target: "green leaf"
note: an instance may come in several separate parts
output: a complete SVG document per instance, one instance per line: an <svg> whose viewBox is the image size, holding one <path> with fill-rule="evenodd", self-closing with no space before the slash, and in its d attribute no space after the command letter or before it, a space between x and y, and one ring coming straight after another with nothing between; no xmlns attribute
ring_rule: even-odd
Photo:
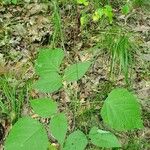
<svg viewBox="0 0 150 150"><path fill-rule="evenodd" d="M41 49L39 53L38 57L36 61L35 68L37 74L41 76L45 75L44 76L46 75L44 74L51 74L49 73L59 71L59 68L62 61L64 57L64 53L63 50L59 49Z"/></svg>
<svg viewBox="0 0 150 150"><path fill-rule="evenodd" d="M104 12L105 11L101 8L100 8L98 9L94 12L94 13L92 17L93 19L93 21L97 21L103 16Z"/></svg>
<svg viewBox="0 0 150 150"><path fill-rule="evenodd" d="M59 144L63 145L67 131L67 120L66 116L62 113L61 113L59 114L58 114L52 117L54 118L51 119L50 126L50 131L51 133L58 142Z"/></svg>
<svg viewBox="0 0 150 150"><path fill-rule="evenodd" d="M125 4L122 8L122 13L126 15L127 14L130 12L130 8L129 4Z"/></svg>
<svg viewBox="0 0 150 150"><path fill-rule="evenodd" d="M62 80L61 76L57 73L55 72L51 72L51 73L46 75L39 78L39 80L34 83L33 88L37 89L42 92L50 93L54 92L58 90L62 87Z"/></svg>
<svg viewBox="0 0 150 150"><path fill-rule="evenodd" d="M77 0L77 1L78 4L82 4L86 6L88 6L89 2L86 0Z"/></svg>
<svg viewBox="0 0 150 150"><path fill-rule="evenodd" d="M27 117L26 117L19 119L15 125L14 125L7 138L6 137L5 146L5 150L46 150L48 146L48 138L45 130L41 124L35 120L31 118Z"/></svg>
<svg viewBox="0 0 150 150"><path fill-rule="evenodd" d="M113 20L113 16L114 16L112 7L110 5L106 5L104 11L105 17L106 15L109 19L110 24L112 24Z"/></svg>
<svg viewBox="0 0 150 150"><path fill-rule="evenodd" d="M17 4L18 0L11 0L13 4Z"/></svg>
<svg viewBox="0 0 150 150"><path fill-rule="evenodd" d="M50 99L44 98L46 99L42 98L44 99L35 99L30 101L31 105L31 106L36 114L37 114L42 117L46 118L50 117L56 113L57 111L57 103Z"/></svg>
<svg viewBox="0 0 150 150"><path fill-rule="evenodd" d="M123 131L130 130L137 128L142 128L143 126L141 118L141 113L139 104L136 98L129 92L125 89L119 88L120 89L115 89L110 93L105 101L103 106L101 112L102 117L105 123L109 125L110 127L115 129L119 131Z"/></svg>
<svg viewBox="0 0 150 150"><path fill-rule="evenodd" d="M91 62L87 62L89 61L85 62L81 62L74 64L70 66L65 69L64 78L64 80L69 81L76 81L82 78L89 68L91 64Z"/></svg>
<svg viewBox="0 0 150 150"><path fill-rule="evenodd" d="M89 137L90 138L92 143L97 146L105 148L121 147L121 146L118 140L115 135L108 131L101 130L96 127L94 127L90 130Z"/></svg>
<svg viewBox="0 0 150 150"><path fill-rule="evenodd" d="M79 130L78 130L74 132L69 135L67 139L64 147L63 150L84 150L88 142L86 137L84 133Z"/></svg>
<svg viewBox="0 0 150 150"><path fill-rule="evenodd" d="M89 20L89 16L86 14L82 14L81 18L80 19L80 23L82 27L86 26Z"/></svg>

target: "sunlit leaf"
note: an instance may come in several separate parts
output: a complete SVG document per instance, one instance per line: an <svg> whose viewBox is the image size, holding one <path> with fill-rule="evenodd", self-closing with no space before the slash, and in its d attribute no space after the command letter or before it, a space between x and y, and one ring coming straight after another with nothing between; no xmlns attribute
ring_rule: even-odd
<svg viewBox="0 0 150 150"><path fill-rule="evenodd" d="M81 26L86 26L88 22L89 18L89 16L85 14L83 14L80 19Z"/></svg>
<svg viewBox="0 0 150 150"><path fill-rule="evenodd" d="M86 0L77 0L77 1L78 4L82 4L86 6L88 6L89 2Z"/></svg>
<svg viewBox="0 0 150 150"><path fill-rule="evenodd" d="M113 20L113 16L114 16L112 8L110 5L106 5L104 9L104 13L106 17L107 16L109 19L110 24L112 24Z"/></svg>
<svg viewBox="0 0 150 150"><path fill-rule="evenodd" d="M93 19L93 21L97 21L103 16L104 12L105 11L101 8L100 8L98 9L94 12L94 13L92 17Z"/></svg>

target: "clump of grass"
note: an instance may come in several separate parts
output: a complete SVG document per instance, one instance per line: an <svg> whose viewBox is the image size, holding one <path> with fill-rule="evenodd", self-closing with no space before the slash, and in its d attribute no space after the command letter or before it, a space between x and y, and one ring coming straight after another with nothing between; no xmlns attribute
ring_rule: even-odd
<svg viewBox="0 0 150 150"><path fill-rule="evenodd" d="M17 89L17 85L13 86L9 82L7 77L0 77L0 94L1 92L0 101L0 111L1 115L6 117L6 119L8 119L11 123L15 123L15 122L21 115L21 111L22 105L24 101L25 97L25 92L26 88L21 89Z"/></svg>
<svg viewBox="0 0 150 150"><path fill-rule="evenodd" d="M123 74L125 78L126 83L129 84L129 78L131 67L132 69L134 55L133 55L135 51L134 43L131 42L129 34L124 32L120 30L109 29L108 32L105 33L104 38L104 46L105 50L107 50L110 56L110 71L111 79L115 73L116 76L116 72L118 74L123 73Z"/></svg>

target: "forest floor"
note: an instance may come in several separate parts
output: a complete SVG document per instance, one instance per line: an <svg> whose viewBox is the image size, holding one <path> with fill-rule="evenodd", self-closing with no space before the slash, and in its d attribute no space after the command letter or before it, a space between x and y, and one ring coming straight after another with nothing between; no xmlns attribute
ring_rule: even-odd
<svg viewBox="0 0 150 150"><path fill-rule="evenodd" d="M52 96L59 104L59 109L67 114L70 127L69 128L70 132L77 128L87 133L92 125L104 126L101 118L99 115L99 110L101 107L109 92L115 87L127 87L123 74L115 70L112 78L110 78L110 71L111 57L109 47L109 43L113 42L112 39L118 38L118 34L128 34L133 44L133 56L134 60L129 68L130 72L130 85L128 88L137 95L142 108L142 114L144 122L144 129L135 131L128 133L117 133L124 144L123 150L146 150L150 149L150 65L150 4L134 6L130 12L126 15L124 15L120 12L120 8L123 2L116 1L109 3L112 5L114 16L112 24L105 18L95 23L91 20L86 22L88 23L81 26L81 22L80 17L83 12L91 14L96 6L92 5L86 7L82 5L74 4L74 1L59 1L59 13L61 20L61 25L53 19L53 15L54 11L51 2L22 2L15 5L8 5L0 4L0 87L0 100L4 101L6 105L9 105L9 98L4 90L4 82L6 82L5 86L16 99L23 99L23 104L20 111L22 116L30 114L30 108L28 104L29 99L39 97L43 95L42 93L30 89L31 85L37 78L34 69L34 65L40 47L54 47L63 48L66 54L64 65L71 62L82 61L90 58L94 58L95 62L84 78L77 82L72 84L66 85L68 90L61 90L53 94L48 94L45 96ZM7 116L0 114L0 122L5 130L3 133L1 128L0 139L2 142L7 135L12 124L13 124ZM87 150L98 150L97 148L88 146ZM108 38L108 34L113 37Z"/></svg>

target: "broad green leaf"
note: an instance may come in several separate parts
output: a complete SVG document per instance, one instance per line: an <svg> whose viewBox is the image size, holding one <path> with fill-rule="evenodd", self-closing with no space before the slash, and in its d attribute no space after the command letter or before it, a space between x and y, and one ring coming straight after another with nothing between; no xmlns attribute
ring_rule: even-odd
<svg viewBox="0 0 150 150"><path fill-rule="evenodd" d="M61 113L59 114L58 114L54 116L53 117L50 122L50 131L51 133L58 142L59 144L63 145L67 131L67 119L65 115Z"/></svg>
<svg viewBox="0 0 150 150"><path fill-rule="evenodd" d="M45 75L44 76L46 75L44 74L51 74L49 73L59 71L59 68L62 61L64 57L64 53L63 50L59 49L41 49L39 53L38 57L36 61L35 68L37 74L41 76Z"/></svg>
<svg viewBox="0 0 150 150"><path fill-rule="evenodd" d="M85 62L80 62L72 65L66 68L65 71L64 76L64 80L69 81L76 81L82 78L89 68L91 64L92 63L87 61Z"/></svg>
<svg viewBox="0 0 150 150"><path fill-rule="evenodd" d="M139 104L136 98L129 92L125 89L119 88L117 89L115 89L110 93L105 101L103 106L101 112L102 117L105 123L109 125L112 128L121 131L131 130L137 128L142 128L143 126L141 118L141 113Z"/></svg>
<svg viewBox="0 0 150 150"><path fill-rule="evenodd" d="M120 147L121 147L121 146L118 140L115 135L108 131L101 130L96 127L94 127L90 130L89 137L90 138L92 143L97 146L105 148Z"/></svg>
<svg viewBox="0 0 150 150"><path fill-rule="evenodd" d="M46 132L46 131L41 124L37 121L33 119L28 117L24 117L24 118L19 119L13 127L8 136L6 139L4 146L5 146L4 149L7 150L46 150L48 146L48 138Z"/></svg>
<svg viewBox="0 0 150 150"><path fill-rule="evenodd" d="M84 133L79 130L78 130L74 132L69 135L64 146L63 150L84 150L86 146L88 143L87 139Z"/></svg>
<svg viewBox="0 0 150 150"><path fill-rule="evenodd" d="M35 99L30 101L31 106L36 114L37 114L42 117L46 118L50 117L56 113L57 111L57 103L50 99L44 98L46 99L42 98L44 99L40 98L42 99Z"/></svg>
<svg viewBox="0 0 150 150"><path fill-rule="evenodd" d="M89 2L86 0L77 0L77 1L78 4L82 4L86 6L88 6Z"/></svg>
<svg viewBox="0 0 150 150"><path fill-rule="evenodd" d="M62 80L61 76L57 73L55 72L51 72L51 73L46 75L39 78L39 80L34 83L33 88L34 88L42 92L51 93L56 91L60 89L59 88L63 87L62 86Z"/></svg>

